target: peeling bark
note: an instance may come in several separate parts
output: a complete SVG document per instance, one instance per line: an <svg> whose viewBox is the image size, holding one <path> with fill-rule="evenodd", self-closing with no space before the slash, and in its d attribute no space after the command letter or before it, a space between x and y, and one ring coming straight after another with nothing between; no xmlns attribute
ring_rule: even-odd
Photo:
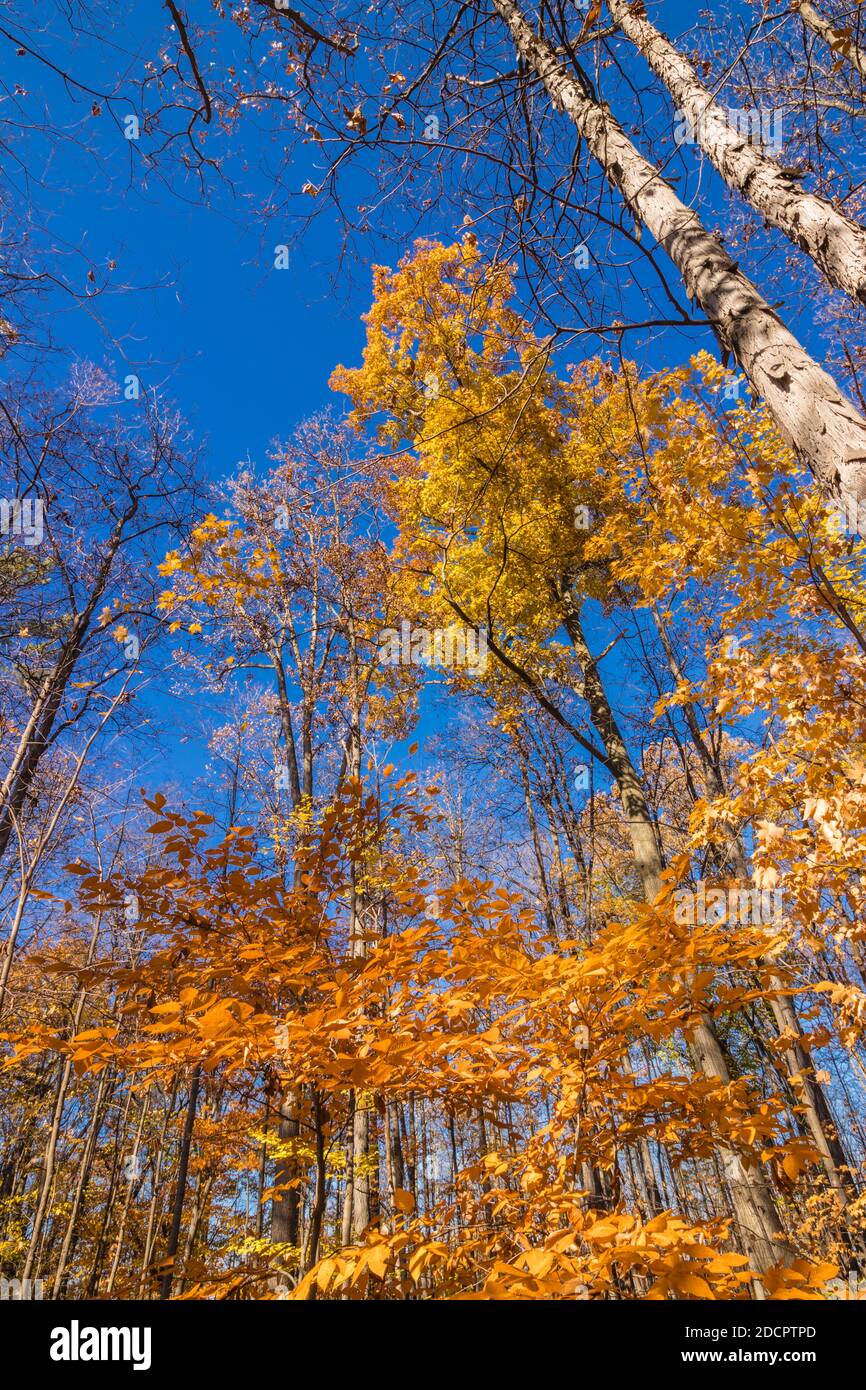
<svg viewBox="0 0 866 1390"><path fill-rule="evenodd" d="M802 189L767 152L736 130L688 61L647 18L642 7L627 0L610 0L610 10L623 32L667 88L682 113L688 118L695 140L731 188L741 194L762 216L808 255L834 286L866 305L866 229L835 208L828 200Z"/></svg>
<svg viewBox="0 0 866 1390"><path fill-rule="evenodd" d="M847 58L862 77L866 78L866 53L845 33L836 29L808 0L795 0L795 6L806 26L820 37L836 52Z"/></svg>
<svg viewBox="0 0 866 1390"><path fill-rule="evenodd" d="M866 499L866 421L825 370L808 354L722 245L647 159L633 145L607 107L594 100L564 68L551 46L537 35L512 0L493 0L495 9L508 28L520 59L539 76L555 105L569 116L585 143L636 218L647 227L678 268L689 298L701 306L725 354L732 354L761 398L765 401L783 437L815 477L823 494L833 502L841 498L856 506Z"/></svg>

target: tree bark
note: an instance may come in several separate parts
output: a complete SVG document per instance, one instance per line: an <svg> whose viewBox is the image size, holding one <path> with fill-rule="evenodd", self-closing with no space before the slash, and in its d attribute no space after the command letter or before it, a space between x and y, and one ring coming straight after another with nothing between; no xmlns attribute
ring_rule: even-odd
<svg viewBox="0 0 866 1390"><path fill-rule="evenodd" d="M838 210L826 199L802 189L769 154L736 130L688 61L647 18L642 5L628 0L610 0L610 11L626 35L667 88L680 110L688 118L695 140L731 188L735 189L770 223L810 256L832 284L859 302L866 304L866 229Z"/></svg>
<svg viewBox="0 0 866 1390"><path fill-rule="evenodd" d="M795 0L795 5L805 25L824 40L835 53L839 53L849 60L862 77L866 79L866 53L854 43L853 39L836 29L828 20L823 17L814 5L807 0Z"/></svg>
<svg viewBox="0 0 866 1390"><path fill-rule="evenodd" d="M7 772L0 787L0 859L5 854L15 823L32 785L41 760L50 745L51 734L69 683L84 650L94 613L108 586L115 558L122 544L126 526L135 516L140 502L135 497L117 522L109 540L85 606L80 612L73 615L70 629L53 670L43 681Z"/></svg>
<svg viewBox="0 0 866 1390"><path fill-rule="evenodd" d="M802 1110L808 1130L814 1141L830 1184L842 1209L856 1196L849 1161L838 1135L831 1107L807 1053L796 1008L783 982L776 973L770 973L769 982L772 992L768 999L778 1036L784 1040L783 1055L786 1077L795 1101ZM699 727L693 706L688 702L683 708L692 742L702 762L707 795L712 799L727 795L720 763L708 747ZM730 862L739 878L748 879L748 871L740 838L734 829L730 827L721 863ZM659 611L654 605L653 614L672 675L678 683L685 679Z"/></svg>
<svg viewBox="0 0 866 1390"><path fill-rule="evenodd" d="M371 1218L371 1189L370 1096L356 1092L353 1116L352 1138L353 1154L353 1196L351 1234L353 1243L360 1242Z"/></svg>
<svg viewBox="0 0 866 1390"><path fill-rule="evenodd" d="M326 1112L321 1094L313 1087L312 1094L313 1119L315 1138L315 1191L310 1216L310 1223L302 1264L301 1275L306 1273L317 1263L327 1200L327 1181L325 1139L325 1130ZM309 1300L315 1299L316 1288L314 1283L307 1296Z"/></svg>
<svg viewBox="0 0 866 1390"><path fill-rule="evenodd" d="M89 1180L92 1162L102 1121L103 1100L110 1074L110 1068L105 1068L101 1073L95 1098L83 1155L81 1159L74 1192L53 1280L50 1298L59 1299L67 1264L74 1249L78 1234L78 1219Z"/></svg>
<svg viewBox="0 0 866 1390"><path fill-rule="evenodd" d="M581 669L583 681L582 694L589 708L591 718L607 755L608 764L617 784L635 860L646 898L651 901L661 889L662 860L654 823L641 780L635 768L611 707L594 659L586 641L579 613L567 587L559 596L563 606L563 621Z"/></svg>
<svg viewBox="0 0 866 1390"><path fill-rule="evenodd" d="M348 1096L347 1134L345 1175L341 1221L341 1245L344 1249L352 1243L353 1204L354 1200L354 1130L355 1094L353 1090Z"/></svg>
<svg viewBox="0 0 866 1390"><path fill-rule="evenodd" d="M527 821L529 827L538 874L541 893L544 904L547 929L553 935L556 931L556 922L551 891L534 809L528 771L526 751L515 737L514 744L521 778Z"/></svg>
<svg viewBox="0 0 866 1390"><path fill-rule="evenodd" d="M144 1297L154 1244L158 1202L161 1194L161 1176L166 1153L166 1143L180 1081L179 1074L175 1074L170 1094L167 1103L156 1155L151 1186L151 1200L149 1205L137 1294L139 1300Z"/></svg>
<svg viewBox="0 0 866 1390"><path fill-rule="evenodd" d="M275 1167L275 1186L282 1189L278 1198L272 1199L270 1237L272 1241L297 1246L299 1233L300 1193L298 1186L288 1186L298 1178L301 1169L295 1157L279 1157ZM294 1090L288 1089L284 1095L279 1108L278 1140L284 1143L298 1138L300 1133L300 1111L299 1098Z"/></svg>
<svg viewBox="0 0 866 1390"><path fill-rule="evenodd" d="M53 1111L40 1172L37 1202L31 1229L30 1241L22 1275L24 1279L30 1278L41 1238L54 1176L58 1143L60 1138L63 1114L73 1068L72 1057L67 1057L60 1072ZM70 1036L74 1038L80 1026L86 999L86 988L79 987L74 1007L70 1032ZM102 919L99 913L94 924L85 959L85 966L90 967L97 944Z"/></svg>
<svg viewBox="0 0 866 1390"><path fill-rule="evenodd" d="M172 1222L166 1254L166 1260L171 1262L162 1277L160 1285L160 1300L166 1300L170 1297L173 1274L173 1262L177 1254L186 1188L189 1159L201 1073L201 1069L198 1065L193 1072L182 1137L173 1207Z"/></svg>
<svg viewBox="0 0 866 1390"><path fill-rule="evenodd" d="M821 1085L817 1080L803 1041L802 1031L795 1007L779 975L772 973L769 980L773 993L768 1000L779 1037L786 1039L783 1054L788 1079L798 1104L802 1107L808 1128L821 1155L822 1163L841 1206L845 1206L855 1193L847 1156L838 1136L831 1108ZM689 701L682 707L686 724L694 747L702 763L706 792L710 799L724 797L727 791L719 761L707 744L698 724L693 705ZM730 862L739 878L748 879L746 860L739 834L731 827L727 833L723 862ZM678 684L685 679L663 620L656 605L652 607L653 615L672 676Z"/></svg>
<svg viewBox="0 0 866 1390"><path fill-rule="evenodd" d="M493 0L493 5L510 32L520 60L541 79L555 105L566 112L611 183L618 188L635 217L649 229L677 267L689 297L701 306L724 352L733 354L759 396L763 398L782 436L815 477L823 494L833 502L841 498L856 508L866 497L866 422L829 375L809 355L720 243L650 162L637 151L607 107L594 100L564 68L550 44L537 35L512 0Z"/></svg>
<svg viewBox="0 0 866 1390"><path fill-rule="evenodd" d="M113 1294L114 1287L121 1260L127 1223L133 1200L139 1181L137 1170L137 1159L149 1103L150 1092L148 1092L142 1104L134 1141L126 1195L122 1209L106 1291L106 1297L110 1299Z"/></svg>

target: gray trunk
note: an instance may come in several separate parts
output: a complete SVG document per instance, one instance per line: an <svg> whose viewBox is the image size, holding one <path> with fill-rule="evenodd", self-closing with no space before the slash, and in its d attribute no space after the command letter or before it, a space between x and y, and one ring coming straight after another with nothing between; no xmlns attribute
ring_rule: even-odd
<svg viewBox="0 0 866 1390"><path fill-rule="evenodd" d="M688 61L647 18L643 10L625 0L610 0L610 10L626 35L667 88L682 113L688 118L694 139L731 188L735 189L773 226L777 228L812 258L832 284L860 302L866 304L866 230L834 207L828 200L803 190L761 146L750 142L748 134L737 131Z"/></svg>
<svg viewBox="0 0 866 1390"><path fill-rule="evenodd" d="M519 58L541 79L556 106L567 113L592 154L621 193L635 217L648 228L678 268L689 297L701 306L724 351L732 354L771 413L783 437L816 478L827 499L844 498L856 507L866 498L866 421L825 371L809 355L720 243L650 162L640 154L607 108L592 98L564 69L551 46L537 35L512 0L493 0L494 6L511 33Z"/></svg>

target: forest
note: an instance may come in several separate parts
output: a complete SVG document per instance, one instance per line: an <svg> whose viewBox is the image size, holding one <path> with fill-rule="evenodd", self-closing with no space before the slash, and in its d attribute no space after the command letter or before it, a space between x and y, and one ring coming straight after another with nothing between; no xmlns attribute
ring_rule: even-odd
<svg viewBox="0 0 866 1390"><path fill-rule="evenodd" d="M727 0L707 12L678 0L403 0L375 7L352 0L177 0L128 6L0 0L0 1300L239 1303L460 1301L845 1303L866 1295L866 23L859 0Z"/></svg>

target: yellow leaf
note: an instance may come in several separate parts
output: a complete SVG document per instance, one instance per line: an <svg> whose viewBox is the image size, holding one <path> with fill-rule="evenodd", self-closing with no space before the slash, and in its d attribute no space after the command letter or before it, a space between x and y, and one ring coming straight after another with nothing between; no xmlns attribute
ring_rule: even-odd
<svg viewBox="0 0 866 1390"><path fill-rule="evenodd" d="M366 1262L372 1274L379 1278L383 1278L388 1268L390 1253L388 1246L384 1243L375 1246L366 1252Z"/></svg>

